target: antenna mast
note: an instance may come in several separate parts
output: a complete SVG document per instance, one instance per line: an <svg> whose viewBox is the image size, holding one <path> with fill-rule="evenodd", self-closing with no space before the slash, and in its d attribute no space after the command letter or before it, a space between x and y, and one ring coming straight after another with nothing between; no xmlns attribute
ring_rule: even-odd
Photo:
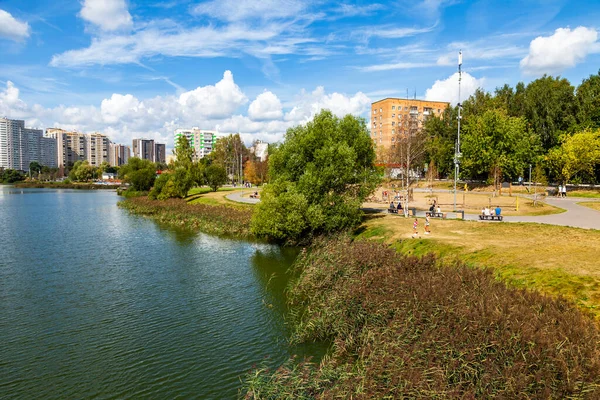
<svg viewBox="0 0 600 400"><path fill-rule="evenodd" d="M462 155L460 151L460 140L461 118L461 112L462 108L461 99L461 83L462 73L461 69L462 65L462 51L459 51L458 58L458 114L457 121L458 127L457 138L455 148L455 154L454 161L455 165L454 188L454 211L458 210L456 204L457 188L457 184L460 168L460 159Z"/></svg>

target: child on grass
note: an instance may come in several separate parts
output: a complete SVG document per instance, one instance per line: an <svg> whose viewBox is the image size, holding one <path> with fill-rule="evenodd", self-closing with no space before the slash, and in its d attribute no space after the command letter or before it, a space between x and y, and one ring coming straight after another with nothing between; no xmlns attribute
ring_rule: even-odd
<svg viewBox="0 0 600 400"><path fill-rule="evenodd" d="M413 233L412 238L416 238L414 237L418 236L418 220L416 217L413 223Z"/></svg>

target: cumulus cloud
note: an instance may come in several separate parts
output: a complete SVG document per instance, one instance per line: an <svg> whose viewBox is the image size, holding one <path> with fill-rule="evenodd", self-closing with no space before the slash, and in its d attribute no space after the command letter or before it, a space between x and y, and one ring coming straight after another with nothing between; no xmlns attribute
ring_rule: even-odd
<svg viewBox="0 0 600 400"><path fill-rule="evenodd" d="M589 28L581 26L572 30L569 28L558 28L553 35L545 37L540 36L531 41L528 55L520 61L520 66L523 71L528 74L534 75L546 73L559 73L569 68L573 67L584 60L588 54L600 51L600 45L598 42L598 32L593 28Z"/></svg>
<svg viewBox="0 0 600 400"><path fill-rule="evenodd" d="M131 27L132 25L132 18L127 8L125 0L84 0L81 11L79 15L83 19L98 27L103 31L114 31Z"/></svg>
<svg viewBox="0 0 600 400"><path fill-rule="evenodd" d="M248 116L253 120L257 121L272 120L280 118L283 116L282 107L280 100L276 95L269 91L264 91L263 93L259 94L255 100L250 105L248 111Z"/></svg>
<svg viewBox="0 0 600 400"><path fill-rule="evenodd" d="M444 80L438 80L433 84L431 88L427 89L425 96L425 100L436 101L444 101L449 102L454 105L458 103L458 72ZM478 79L467 73L462 73L461 90L461 101L474 94L477 89L483 87L484 82L484 78Z"/></svg>
<svg viewBox="0 0 600 400"><path fill-rule="evenodd" d="M30 28L28 23L19 21L13 17L10 13L0 9L0 37L7 38L16 41L22 41L30 36Z"/></svg>
<svg viewBox="0 0 600 400"><path fill-rule="evenodd" d="M303 90L290 102L283 105L277 96L269 91L262 92L249 106L247 116L240 113L248 100L247 96L235 82L231 71L225 71L222 79L214 85L203 86L177 95L170 95L141 99L131 94L114 93L97 105L62 105L52 108L47 108L37 104L29 105L21 99L19 89L10 82L0 92L0 114L13 118L26 120L26 125L40 128L57 127L85 132L101 132L108 135L113 142L128 144L136 137L148 137L167 144L170 149L173 145L173 131L178 128L198 126L203 129L216 130L222 133L240 132L247 144L257 139L273 142L280 140L288 128L305 123L325 107L340 117L348 113L365 116L370 107L370 99L360 91L352 96L339 93L327 93L322 86L311 92Z"/></svg>

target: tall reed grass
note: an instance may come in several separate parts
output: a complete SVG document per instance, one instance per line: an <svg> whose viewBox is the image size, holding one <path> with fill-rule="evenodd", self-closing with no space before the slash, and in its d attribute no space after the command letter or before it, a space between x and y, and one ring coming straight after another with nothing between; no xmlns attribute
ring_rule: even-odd
<svg viewBox="0 0 600 400"><path fill-rule="evenodd" d="M458 265L443 266L432 256L417 257L401 255L383 244L340 238L316 242L312 250L301 256L295 264L296 279L289 288L289 303L292 308L291 323L295 328L293 342L329 340L333 343L331 352L319 365L292 359L276 370L256 369L248 375L242 397L249 399L301 399L324 398L382 399L386 398L471 399L478 398L535 399L600 398L600 333L594 321L565 300L507 286L496 280L491 272Z"/></svg>
<svg viewBox="0 0 600 400"><path fill-rule="evenodd" d="M190 204L181 199L171 199L162 201L151 200L144 196L127 199L118 203L120 207L128 210L133 213L150 217L162 223L175 227L197 230L210 234L242 238L250 237L249 227L251 215L251 211L232 207L200 204Z"/></svg>

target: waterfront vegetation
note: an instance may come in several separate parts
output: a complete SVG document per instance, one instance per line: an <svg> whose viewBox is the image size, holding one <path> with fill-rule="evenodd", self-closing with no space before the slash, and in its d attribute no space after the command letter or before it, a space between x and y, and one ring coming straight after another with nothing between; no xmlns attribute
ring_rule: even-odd
<svg viewBox="0 0 600 400"><path fill-rule="evenodd" d="M320 241L296 261L294 268L297 277L289 289L289 302L293 311L290 318L294 328L293 342L327 340L333 343L330 354L318 365L293 359L274 371L259 368L247 376L245 397L250 399L299 398L492 398L596 398L600 393L600 336L597 325L564 299L550 297L531 291L508 287L494 278L492 270L470 268L460 263L443 263L431 255L420 257L400 254L385 244L339 238Z"/></svg>
<svg viewBox="0 0 600 400"><path fill-rule="evenodd" d="M22 188L44 188L67 189L96 190L105 189L109 189L113 190L118 189L121 185L106 185L102 184L102 185L90 183L77 183L66 180L61 182L52 182L30 181L19 182L14 184L15 187Z"/></svg>
<svg viewBox="0 0 600 400"><path fill-rule="evenodd" d="M132 198L119 202L119 206L136 214L151 217L160 223L179 228L183 228L215 235L248 239L250 235L249 227L251 215L251 207L237 207L221 205L191 204L182 199L170 199L162 201L149 199L145 196Z"/></svg>

